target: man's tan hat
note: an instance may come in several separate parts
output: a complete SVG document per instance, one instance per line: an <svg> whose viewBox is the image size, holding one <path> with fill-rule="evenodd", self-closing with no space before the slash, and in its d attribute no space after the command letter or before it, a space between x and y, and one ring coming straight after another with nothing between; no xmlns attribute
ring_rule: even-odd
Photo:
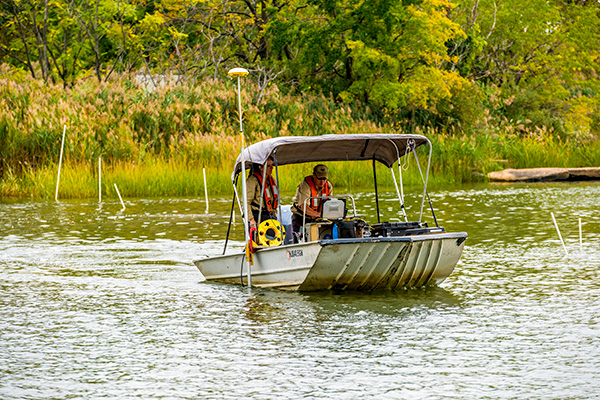
<svg viewBox="0 0 600 400"><path fill-rule="evenodd" d="M316 177L320 179L324 178L328 178L328 167L322 164L319 164L314 167L313 172Z"/></svg>

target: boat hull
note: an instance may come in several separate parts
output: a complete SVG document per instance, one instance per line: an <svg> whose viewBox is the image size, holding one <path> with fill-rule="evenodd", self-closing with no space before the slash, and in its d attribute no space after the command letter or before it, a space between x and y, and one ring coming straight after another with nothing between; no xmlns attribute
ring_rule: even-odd
<svg viewBox="0 0 600 400"><path fill-rule="evenodd" d="M452 272L461 256L467 234L462 232L381 238L371 238L326 240L261 249L254 254L254 264L250 267L252 286L276 288L303 291L336 290L370 291L377 290L392 290L437 285L444 281ZM241 284L247 284L247 272L242 253L193 261L207 280Z"/></svg>

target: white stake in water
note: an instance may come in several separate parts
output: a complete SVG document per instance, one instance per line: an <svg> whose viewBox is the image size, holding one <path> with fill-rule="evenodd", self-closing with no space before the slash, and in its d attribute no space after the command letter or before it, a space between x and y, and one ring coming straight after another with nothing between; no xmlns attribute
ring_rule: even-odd
<svg viewBox="0 0 600 400"><path fill-rule="evenodd" d="M101 175L101 155L99 158L98 168L99 170L99 203L101 203L102 193Z"/></svg>
<svg viewBox="0 0 600 400"><path fill-rule="evenodd" d="M566 255L568 256L568 253L564 242L561 234L553 212L551 212L551 215L557 231L559 238L561 242Z"/></svg>
<svg viewBox="0 0 600 400"><path fill-rule="evenodd" d="M58 201L58 194L60 178L60 174L61 170L62 162L64 147L65 138L66 130L66 125L64 125L64 128L62 138L61 148L59 162L59 166L58 173L56 190L55 195L55 201Z"/></svg>
<svg viewBox="0 0 600 400"><path fill-rule="evenodd" d="M580 251L582 251L582 225L581 218L579 218L579 231L580 247Z"/></svg>
<svg viewBox="0 0 600 400"><path fill-rule="evenodd" d="M115 188L119 198L123 207L123 209L125 209L125 205L119 191L117 186L115 182L114 186Z"/></svg>
<svg viewBox="0 0 600 400"><path fill-rule="evenodd" d="M207 191L207 184L206 177L205 168L203 168L204 186L205 191L206 207L206 212L204 213L208 214L209 210L209 203Z"/></svg>

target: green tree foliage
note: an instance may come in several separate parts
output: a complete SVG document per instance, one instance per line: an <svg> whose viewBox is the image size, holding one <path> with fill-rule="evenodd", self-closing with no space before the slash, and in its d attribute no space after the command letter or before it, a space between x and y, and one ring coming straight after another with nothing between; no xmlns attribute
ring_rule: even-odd
<svg viewBox="0 0 600 400"><path fill-rule="evenodd" d="M593 130L597 132L600 104L598 75L600 71L600 4L592 1L534 0L523 2L510 0L501 2L490 0L461 0L453 18L460 23L467 35L463 40L454 41L450 47L450 53L456 56L456 61L452 67L460 71L466 78L482 85L501 88L489 97L492 112L497 116L535 126L547 126L563 136L568 133L584 138L590 136Z"/></svg>
<svg viewBox="0 0 600 400"><path fill-rule="evenodd" d="M271 83L277 84L282 92L323 93L341 102L370 106L383 120L404 128L431 127L445 131L480 132L503 126L516 126L522 135L537 127L567 137L587 140L596 136L600 125L600 2L588 0L502 0L257 0L0 0L0 62L27 72L35 78L69 87L85 77L93 76L100 82L108 82L115 73L141 72L153 79L167 75L188 83L225 76L228 69L239 65L251 70L259 88L254 103L265 101L263 95Z"/></svg>

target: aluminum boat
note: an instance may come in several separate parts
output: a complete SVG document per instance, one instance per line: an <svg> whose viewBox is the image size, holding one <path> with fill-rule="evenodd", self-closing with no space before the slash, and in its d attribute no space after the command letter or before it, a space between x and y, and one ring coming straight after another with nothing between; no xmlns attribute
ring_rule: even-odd
<svg viewBox="0 0 600 400"><path fill-rule="evenodd" d="M247 250L227 254L227 237L223 255L195 260L195 264L208 282L214 281L298 291L343 290L365 291L402 289L438 285L451 274L460 258L467 236L465 232L446 232L445 228L439 226L427 192L427 183L431 161L431 142L425 136L419 135L374 133L370 134L338 134L334 135L278 137L262 141L243 148L235 164L232 180L235 193L233 206L237 203L243 216ZM377 207L377 222L369 222L357 216L354 198L351 194L323 197L322 218L309 223L305 221L299 234L292 234L289 206L279 205L276 219L265 230L273 240L267 240L267 245L257 245L251 236L247 225L248 206L244 195L242 200L237 193L237 180L241 175L245 184L245 170L253 163L265 165L269 157L274 158L275 176L279 181L279 166L291 164L336 161L363 161L373 163L374 191ZM402 157L413 157L423 180L423 191L418 219L410 221L406 213L402 180ZM381 163L391 171L398 200L398 222L381 222L375 163ZM421 168L416 149L423 145L429 146L427 167ZM422 221L426 201L432 214L435 227ZM259 221L261 227L265 221Z"/></svg>

